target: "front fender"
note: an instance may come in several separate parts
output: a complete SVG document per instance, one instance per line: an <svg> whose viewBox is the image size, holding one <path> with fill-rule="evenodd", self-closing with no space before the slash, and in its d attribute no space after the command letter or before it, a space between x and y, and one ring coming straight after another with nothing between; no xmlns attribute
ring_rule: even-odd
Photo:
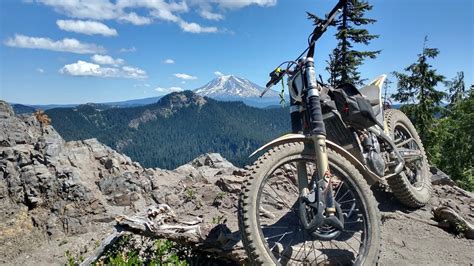
<svg viewBox="0 0 474 266"><path fill-rule="evenodd" d="M249 157L251 157L263 150L266 150L272 147L277 146L283 143L291 142L296 141L307 141L311 140L304 135L302 134L297 134L291 133L293 134L287 134L279 137L265 144L253 152Z"/></svg>
<svg viewBox="0 0 474 266"><path fill-rule="evenodd" d="M354 156L342 147L335 143L328 140L326 140L326 146L330 149L336 152L344 157L356 167L359 171L365 178L370 185L381 181L381 177L380 177L371 171L361 162ZM303 142L311 142L312 144L312 139L302 134L298 134L290 133L277 138L269 142L262 146L252 153L249 157L251 157L261 151L270 149L271 148L285 143L302 141Z"/></svg>

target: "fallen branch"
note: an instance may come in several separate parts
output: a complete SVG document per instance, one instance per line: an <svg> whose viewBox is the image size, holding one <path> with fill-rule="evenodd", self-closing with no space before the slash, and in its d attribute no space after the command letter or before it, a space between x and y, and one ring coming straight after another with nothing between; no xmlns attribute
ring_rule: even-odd
<svg viewBox="0 0 474 266"><path fill-rule="evenodd" d="M116 232L104 239L96 252L84 261L81 265L89 265L95 261L122 235L126 232L129 232L156 239L167 239L193 248L195 251L205 253L217 258L229 260L240 263L244 262L246 258L245 252L240 241L240 237L239 232L231 232L229 228L224 224L208 224L204 223L202 218L198 217L191 221L183 221L177 218L172 209L167 204L161 204L157 207L150 207L144 215L132 216L131 217L123 215L116 217Z"/></svg>
<svg viewBox="0 0 474 266"><path fill-rule="evenodd" d="M448 228L458 233L463 235L469 239L474 239L474 226L461 216L455 211L449 207L443 206L437 208L432 211L435 218L439 223L444 225L444 228Z"/></svg>
<svg viewBox="0 0 474 266"><path fill-rule="evenodd" d="M405 213L402 212L397 210L393 213L384 213L382 214L383 218L387 218L398 219L402 217L414 220L415 221L427 224L433 226L439 227L439 225L437 222L420 218L412 216L412 215Z"/></svg>
<svg viewBox="0 0 474 266"><path fill-rule="evenodd" d="M106 250L116 242L125 232L121 232L115 231L115 232L104 239L93 255L92 255L86 259L80 264L81 266L90 265L94 262L98 260Z"/></svg>

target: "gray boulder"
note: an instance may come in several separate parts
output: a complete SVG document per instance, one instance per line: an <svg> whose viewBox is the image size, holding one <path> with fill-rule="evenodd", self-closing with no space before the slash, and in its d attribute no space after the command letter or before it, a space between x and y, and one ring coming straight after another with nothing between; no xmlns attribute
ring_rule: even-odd
<svg viewBox="0 0 474 266"><path fill-rule="evenodd" d="M455 185L455 182L446 174L436 167L432 166L430 167L430 171L432 174L432 179L431 177L432 183L432 184L437 185L448 185L452 186Z"/></svg>
<svg viewBox="0 0 474 266"><path fill-rule="evenodd" d="M0 100L0 119L3 119L8 118L12 116L14 116L14 112L12 107L7 103L4 101Z"/></svg>

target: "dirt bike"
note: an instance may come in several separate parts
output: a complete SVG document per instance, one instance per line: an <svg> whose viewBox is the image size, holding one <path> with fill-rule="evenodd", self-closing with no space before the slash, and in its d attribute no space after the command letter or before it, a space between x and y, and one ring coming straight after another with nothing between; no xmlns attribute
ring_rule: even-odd
<svg viewBox="0 0 474 266"><path fill-rule="evenodd" d="M380 220L376 202L369 185L386 183L399 201L411 207L419 207L427 203L431 195L430 176L426 157L422 143L413 125L403 113L397 110L382 110L381 88L386 76L382 75L358 91L353 85L346 84L333 88L316 79L313 56L316 42L324 33L344 4L341 0L324 19L318 20L309 40L309 47L295 60L285 62L269 74L271 78L262 94L287 75L289 92L292 133L278 138L264 145L251 155L262 154L247 170L247 177L243 184L239 205L239 225L243 243L251 264L310 264L375 264L379 258L380 240Z"/></svg>

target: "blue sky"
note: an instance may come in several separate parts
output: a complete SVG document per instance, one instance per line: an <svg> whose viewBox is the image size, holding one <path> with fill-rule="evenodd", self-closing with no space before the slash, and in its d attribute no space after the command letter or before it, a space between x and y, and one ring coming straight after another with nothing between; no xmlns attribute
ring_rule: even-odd
<svg viewBox="0 0 474 266"><path fill-rule="evenodd" d="M105 102L156 96L173 90L198 88L220 74L235 74L261 85L266 83L269 71L284 60L293 59L305 48L307 35L312 31L312 23L306 19L305 10L322 15L330 10L336 1L324 0L119 0L62 1L58 0L30 0L24 1L2 0L0 6L0 98L12 102L31 104ZM368 29L381 37L371 43L370 49L383 51L377 59L368 61L360 68L363 78L370 79L380 74L402 69L415 61L422 48L424 36L429 35L429 46L441 49L439 57L432 63L440 73L451 79L458 71L464 71L466 85L473 84L474 64L474 5L472 0L371 0L375 8L367 15L379 21ZM328 76L324 69L328 55L335 45L334 30L329 30L318 42L316 51L317 69L320 74Z"/></svg>

